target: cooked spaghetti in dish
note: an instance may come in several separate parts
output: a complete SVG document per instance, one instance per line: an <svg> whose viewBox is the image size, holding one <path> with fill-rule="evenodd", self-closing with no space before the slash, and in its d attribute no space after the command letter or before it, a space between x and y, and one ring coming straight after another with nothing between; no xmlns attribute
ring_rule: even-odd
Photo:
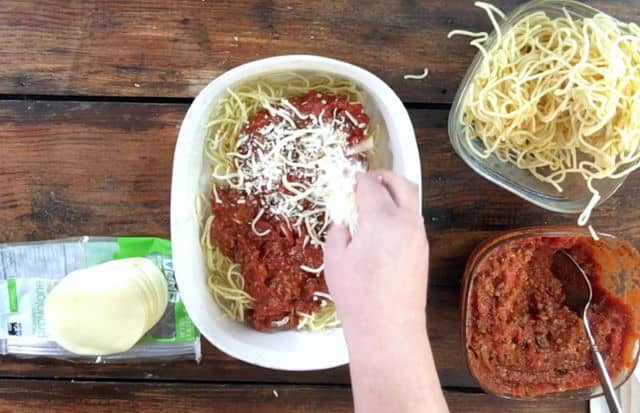
<svg viewBox="0 0 640 413"><path fill-rule="evenodd" d="M198 211L202 224L202 245L208 270L208 286L215 301L230 318L245 321L258 330L301 328L315 330L340 326L323 274L323 252L326 230L333 219L331 209L348 212L339 222L353 229L356 214L353 193L356 172L367 169L374 146L375 130L363 108L363 94L353 82L319 74L287 74L241 85L229 90L215 103L210 116L204 150L205 160L210 166L208 189L198 200Z"/></svg>
<svg viewBox="0 0 640 413"><path fill-rule="evenodd" d="M623 178L640 167L640 27L633 23L623 23L606 14L594 12L592 17L577 16L564 7L559 15L537 10L509 20L496 6L476 1L477 6L486 10L494 28L495 36L454 29L448 36L463 35L472 37L470 44L478 48L483 56L478 72L471 80L459 121L464 127L465 138L476 157L483 159L493 157L528 171L536 178L551 185L560 193L567 188L573 178L579 178L591 193L591 199L578 219L579 226L587 224L592 210L602 199L596 184L601 180Z"/></svg>

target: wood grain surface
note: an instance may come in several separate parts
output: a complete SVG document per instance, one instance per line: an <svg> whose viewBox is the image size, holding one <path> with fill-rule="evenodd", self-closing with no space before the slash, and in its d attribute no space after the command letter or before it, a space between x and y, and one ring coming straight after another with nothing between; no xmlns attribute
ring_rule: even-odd
<svg viewBox="0 0 640 413"><path fill-rule="evenodd" d="M148 235L169 236L169 203L172 154L179 126L187 106L182 104L153 104L101 102L2 101L0 105L0 153L4 154L0 172L0 242L44 239L75 235ZM415 125L422 158L424 195L423 210L430 240L432 269L428 311L429 332L442 385L454 388L477 388L477 384L467 371L459 337L459 281L468 255L477 243L502 231L526 225L554 223L572 224L576 217L553 214L531 205L477 176L451 151L446 132L447 110L411 110L410 114ZM319 372L291 373L258 368L232 359L205 342L203 346L204 358L201 366L191 362L180 362L139 366L81 365L39 359L28 361L5 358L0 364L0 378L114 379L171 382L347 384L349 380L346 367ZM617 233L637 243L640 237L637 212L632 206L638 190L633 176L618 194L597 211L594 221L597 227ZM464 400L475 400L478 409L492 405L487 398L464 395ZM609 220L615 209L628 220ZM51 387L65 394L72 387ZM109 394L110 387L101 384L100 391ZM153 406L153 401L141 402L140 406Z"/></svg>
<svg viewBox="0 0 640 413"><path fill-rule="evenodd" d="M270 385L224 385L181 383L107 382L78 382L42 380L8 380L0 382L0 413L15 413L18 408L21 413L73 413L80 412L113 413L131 412L142 413L170 412L199 413L245 412L276 413L312 413L319 412L344 413L353 411L350 387L340 386ZM586 402L555 402L523 403L495 399L485 394L445 392L445 396L452 413L493 413L497 412L542 413L576 413L585 411Z"/></svg>
<svg viewBox="0 0 640 413"><path fill-rule="evenodd" d="M67 1L61 0L4 0L0 9L0 55L4 64L0 65L0 243L83 235L154 235L168 238L172 157L178 130L190 100L209 81L230 68L258 58L291 53L317 54L349 61L370 70L391 85L410 107L421 155L423 178L423 212L430 242L429 332L438 370L452 412L586 412L586 402L522 403L499 400L481 393L466 367L459 335L459 285L468 256L478 243L509 229L534 225L574 225L577 216L554 214L534 206L474 174L452 150L447 133L448 109L459 83L476 52L464 38L445 39L450 29L490 30L489 19L470 0L323 2L272 0L141 0L134 2L119 0ZM183 362L141 365L85 365L39 359L30 360L0 359L0 412L227 412L352 412L347 367L315 372L293 373L257 368L230 358L203 341L203 363ZM639 176L631 176L620 191L595 212L592 222L598 230L614 233L640 246L640 213L636 206ZM627 21L640 21L638 0L598 1L587 2ZM431 71L427 80L404 80L403 74L420 73L426 67ZM498 0L492 2L507 12L524 1Z"/></svg>
<svg viewBox="0 0 640 413"><path fill-rule="evenodd" d="M317 54L349 61L370 70L388 82L406 102L450 103L475 51L462 36L447 41L447 33L453 29L488 30L491 24L483 11L474 7L472 0L402 1L346 1L324 2L273 0L183 0L175 1L145 0L133 1L121 0L72 1L60 0L4 0L0 9L0 55L4 63L0 67L0 94L193 97L204 85L224 71L245 62L269 56L294 53ZM598 0L589 3L631 21L640 21L640 7L632 0ZM428 81L403 80L403 74L420 73L426 66L430 71ZM508 12L524 1L494 0L494 4Z"/></svg>

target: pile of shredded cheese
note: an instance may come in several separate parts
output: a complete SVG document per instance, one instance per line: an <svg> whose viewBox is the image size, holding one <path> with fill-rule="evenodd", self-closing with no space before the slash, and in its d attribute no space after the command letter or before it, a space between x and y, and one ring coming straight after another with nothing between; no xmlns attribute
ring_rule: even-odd
<svg viewBox="0 0 640 413"><path fill-rule="evenodd" d="M355 203L355 173L366 168L353 156L373 149L373 140L368 139L353 147L348 146L345 124L350 121L355 127L366 128L365 124L358 124L356 119L346 111L344 117L334 112L328 116L322 112L319 116L300 113L285 97L277 105L264 101L263 106L272 117L278 117L283 121L270 123L259 130L259 137L245 132L239 136L234 151L228 153L232 160L235 171L224 175L217 175L216 178L225 180L228 185L256 198L262 207L252 222L252 229L257 236L267 235L271 231L257 232L255 225L264 214L285 222L287 226L301 234L301 228L306 228L308 235L303 245L322 246L325 231L331 222L345 226L353 231L357 221L357 211ZM302 129L297 126L302 120L306 124ZM322 269L307 269L319 273ZM245 202L242 198L237 202Z"/></svg>

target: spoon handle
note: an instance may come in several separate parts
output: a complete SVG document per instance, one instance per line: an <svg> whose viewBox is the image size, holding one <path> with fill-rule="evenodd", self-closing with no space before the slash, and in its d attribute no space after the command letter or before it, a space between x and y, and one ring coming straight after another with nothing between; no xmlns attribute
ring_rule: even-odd
<svg viewBox="0 0 640 413"><path fill-rule="evenodd" d="M599 373L601 385L610 411L612 413L622 413L622 408L616 396L615 391L602 356L595 341L591 335L588 335L591 345L592 354Z"/></svg>

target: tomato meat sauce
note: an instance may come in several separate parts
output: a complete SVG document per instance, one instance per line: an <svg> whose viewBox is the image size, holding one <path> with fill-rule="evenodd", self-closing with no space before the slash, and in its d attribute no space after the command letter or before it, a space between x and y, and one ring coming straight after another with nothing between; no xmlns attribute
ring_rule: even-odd
<svg viewBox="0 0 640 413"><path fill-rule="evenodd" d="M593 300L589 312L593 333L610 373L614 378L629 362L634 338L632 308L603 288L599 282L601 268L595 260L592 246L595 241L587 237L531 237L509 242L491 251L478 265L468 299L466 321L466 347L470 368L478 380L491 392L532 399L536 396L599 385L598 374L593 362L589 344L581 318L566 306L566 296L562 283L552 274L552 259L555 251L567 249L589 276L593 289Z"/></svg>
<svg viewBox="0 0 640 413"><path fill-rule="evenodd" d="M320 310L326 301L317 297L314 293L327 293L328 289L322 272L312 274L300 267L319 268L323 265L322 247L308 243L308 232L304 225L293 229L283 218L266 213L258 220L252 224L264 203L260 199L268 193L248 194L243 191L218 187L216 196L211 199L212 214L214 218L211 225L211 241L225 255L240 264L245 284L244 289L253 299L246 318L256 330L268 330L274 328L295 328L299 321L299 313L311 314ZM299 128L304 128L308 122L304 115L312 114L325 120L350 118L348 122L341 122L339 127L347 136L347 146L353 146L365 139L365 131L370 119L364 112L362 105L351 103L346 97L324 93L312 90L306 94L289 98L288 102L303 116L291 116ZM251 117L241 134L252 137L239 152L246 154L257 149L262 141L261 130L271 124L284 121L279 116L270 114L268 110L261 110ZM359 161L366 163L366 156L355 155ZM301 179L293 175L286 178L291 182ZM324 220L320 220L316 226L324 227ZM283 186L278 191L288 191Z"/></svg>

